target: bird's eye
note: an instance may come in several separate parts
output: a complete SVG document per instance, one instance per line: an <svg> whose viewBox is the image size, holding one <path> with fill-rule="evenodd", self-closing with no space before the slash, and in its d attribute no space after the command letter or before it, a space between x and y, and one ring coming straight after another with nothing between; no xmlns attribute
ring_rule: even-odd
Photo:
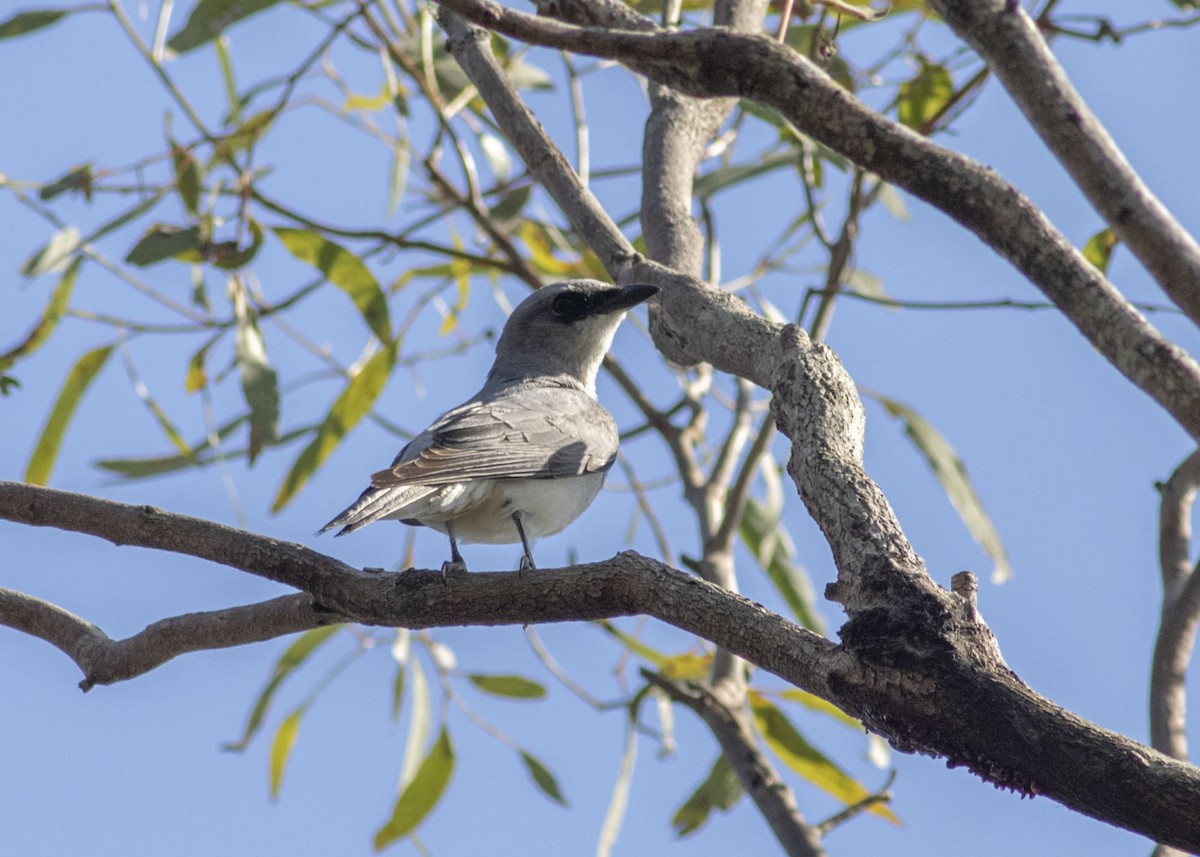
<svg viewBox="0 0 1200 857"><path fill-rule="evenodd" d="M555 297L551 305L551 310L554 315L564 321L571 322L578 320L586 314L588 302L587 296L579 292L571 291L564 291Z"/></svg>

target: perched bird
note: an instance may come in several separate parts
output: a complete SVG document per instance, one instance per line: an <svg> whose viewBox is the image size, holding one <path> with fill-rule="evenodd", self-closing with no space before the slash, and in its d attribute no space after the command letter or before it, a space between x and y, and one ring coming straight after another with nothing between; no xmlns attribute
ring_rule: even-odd
<svg viewBox="0 0 1200 857"><path fill-rule="evenodd" d="M442 575L467 571L457 541L484 543L523 543L522 569L535 568L529 540L559 532L591 505L616 457L619 439L613 416L596 400L595 381L601 363L627 310L660 291L652 285L615 286L581 278L546 286L532 293L512 311L497 344L495 361L482 388L463 404L443 414L402 449L389 468L374 474L360 498L317 533L340 527L338 537L382 518L431 527L449 536L452 558L442 566Z"/></svg>

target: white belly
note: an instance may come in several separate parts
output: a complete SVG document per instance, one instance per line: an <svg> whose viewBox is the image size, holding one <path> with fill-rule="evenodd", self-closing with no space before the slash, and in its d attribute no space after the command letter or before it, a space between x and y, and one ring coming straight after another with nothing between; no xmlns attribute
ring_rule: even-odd
<svg viewBox="0 0 1200 857"><path fill-rule="evenodd" d="M446 534L448 521L453 528L455 538L461 542L500 544L517 543L520 539L512 514L519 512L526 535L532 540L557 533L582 514L595 498L603 484L606 473L590 473L579 476L544 479L483 480L446 487L440 490L436 499L432 497L420 515L405 515Z"/></svg>

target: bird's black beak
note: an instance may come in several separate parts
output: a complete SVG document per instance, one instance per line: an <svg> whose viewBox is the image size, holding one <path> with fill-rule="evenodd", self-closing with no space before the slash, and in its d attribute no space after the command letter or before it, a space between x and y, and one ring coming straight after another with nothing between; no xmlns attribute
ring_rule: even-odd
<svg viewBox="0 0 1200 857"><path fill-rule="evenodd" d="M625 311L657 294L661 290L657 286L645 284L633 284L592 293L588 314L603 315Z"/></svg>

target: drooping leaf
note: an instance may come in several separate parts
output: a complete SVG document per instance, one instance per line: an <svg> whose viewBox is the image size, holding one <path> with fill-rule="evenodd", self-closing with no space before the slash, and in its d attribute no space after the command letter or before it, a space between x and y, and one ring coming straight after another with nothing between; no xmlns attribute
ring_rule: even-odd
<svg viewBox="0 0 1200 857"><path fill-rule="evenodd" d="M41 188L38 195L41 200L49 201L64 193L73 191L82 193L89 203L92 199L94 185L93 168L93 163L89 162L73 168L67 173L53 182Z"/></svg>
<svg viewBox="0 0 1200 857"><path fill-rule="evenodd" d="M668 655L659 651L622 631L606 619L597 623L601 628L619 641L626 649L653 664L668 678L684 680L701 678L710 671L712 663L712 655L702 654L683 653L676 655Z"/></svg>
<svg viewBox="0 0 1200 857"><path fill-rule="evenodd" d="M796 561L795 547L781 520L781 510L772 513L763 502L755 498L748 498L739 523L739 534L743 542L783 598L795 618L805 627L820 633L824 631L824 622L815 608L812 587L806 571Z"/></svg>
<svg viewBox="0 0 1200 857"><path fill-rule="evenodd" d="M519 754L531 777L540 790L548 797L564 807L569 806L554 775L541 761L525 750L520 750Z"/></svg>
<svg viewBox="0 0 1200 857"><path fill-rule="evenodd" d="M482 133L479 137L479 143L490 168L493 174L500 183L506 181L512 172L512 159L505 144L497 136L487 133Z"/></svg>
<svg viewBox="0 0 1200 857"><path fill-rule="evenodd" d="M1105 228L1094 235L1086 242L1082 250L1085 259L1098 269L1102 273L1107 273L1112 254L1119 241L1114 231L1110 228Z"/></svg>
<svg viewBox="0 0 1200 857"><path fill-rule="evenodd" d="M47 243L21 265L20 270L23 276L33 278L49 272L59 272L64 271L82 242L80 232L74 226L69 226L55 232Z"/></svg>
<svg viewBox="0 0 1200 857"><path fill-rule="evenodd" d="M779 693L782 698L798 703L809 710L826 715L843 724L858 731L863 731L863 726L861 722L822 698L797 688L791 688Z"/></svg>
<svg viewBox="0 0 1200 857"><path fill-rule="evenodd" d="M733 164L721 166L699 177L694 184L694 192L697 197L702 199L710 197L723 189L741 184L754 178L779 169L794 168L798 165L798 155L793 151L783 151L770 154L752 163Z"/></svg>
<svg viewBox="0 0 1200 857"><path fill-rule="evenodd" d="M255 145L271 126L278 114L275 110L267 109L254 114L242 120L233 131L227 134L224 139L225 145L235 152L248 149Z"/></svg>
<svg viewBox="0 0 1200 857"><path fill-rule="evenodd" d="M42 10L21 12L7 19L0 23L0 39L11 38L27 34L52 25L69 13L76 10L66 9L57 10Z"/></svg>
<svg viewBox="0 0 1200 857"><path fill-rule="evenodd" d="M399 777L399 789L403 790L413 781L419 767L422 752L428 741L432 725L432 706L428 683L418 658L413 658L409 661L411 668L412 702L409 725L405 746L404 758Z"/></svg>
<svg viewBox="0 0 1200 857"><path fill-rule="evenodd" d="M293 498L325 461L345 436L370 409L385 387L397 354L395 345L390 343L367 361L351 379L332 405L329 412L318 428L314 438L299 455L285 477L272 504L272 512L278 512Z"/></svg>
<svg viewBox="0 0 1200 857"><path fill-rule="evenodd" d="M162 224L155 224L149 228L129 252L125 261L131 264L144 267L190 252L198 253L201 241L201 232L198 226L183 228Z"/></svg>
<svg viewBox="0 0 1200 857"><path fill-rule="evenodd" d="M531 196L533 188L531 184L524 184L504 194L495 205L491 206L490 212L494 220L501 224L508 224L518 218Z"/></svg>
<svg viewBox="0 0 1200 857"><path fill-rule="evenodd" d="M382 290L368 268L357 257L341 246L312 231L292 228L276 227L274 231L284 245L295 257L317 269L352 299L364 320L377 337L386 342L392 336L388 306Z"/></svg>
<svg viewBox="0 0 1200 857"><path fill-rule="evenodd" d="M244 397L248 407L250 428L248 461L252 465L264 446L278 439L279 407L278 375L268 360L265 343L253 312L249 309L243 289L236 281L231 281L231 294L233 298L235 318L237 323L235 342L235 363L238 370Z"/></svg>
<svg viewBox="0 0 1200 857"><path fill-rule="evenodd" d="M596 849L596 857L609 857L620 833L628 803L636 760L637 736L634 719L632 714L626 721L625 741L617 776L601 830Z"/></svg>
<svg viewBox="0 0 1200 857"><path fill-rule="evenodd" d="M214 463L218 458L228 461L249 457L249 446L233 449L223 449L219 453L213 450L208 436L190 447L190 456L178 453L137 458L100 459L93 462L94 466L128 480L132 480L163 475L192 467L201 467ZM280 436L274 445L283 445L312 432L315 426L300 426ZM248 415L241 415L218 429L217 436L223 440L248 421Z"/></svg>
<svg viewBox="0 0 1200 857"><path fill-rule="evenodd" d="M250 741L259 730L272 701L283 682L315 652L319 647L333 637L340 629L340 625L329 625L312 629L301 634L283 653L274 666L270 677L251 709L242 737L237 741L224 744L222 748L228 751L240 752L246 748Z"/></svg>
<svg viewBox="0 0 1200 857"><path fill-rule="evenodd" d="M455 755L448 731L443 728L439 738L421 764L411 782L403 789L394 806L391 817L374 836L374 849L379 851L415 830L437 804L450 780L454 769Z"/></svg>
<svg viewBox="0 0 1200 857"><path fill-rule="evenodd" d="M195 393L207 386L208 382L208 376L205 368L205 364L209 348L216 342L215 337L202 345L189 360L187 372L185 376L184 389L189 394Z"/></svg>
<svg viewBox="0 0 1200 857"><path fill-rule="evenodd" d="M199 0L193 9L184 27L171 37L167 44L170 49L181 54L201 46L214 39L232 25L252 15L268 9L281 0Z"/></svg>
<svg viewBox="0 0 1200 857"><path fill-rule="evenodd" d="M171 139L170 146L172 159L175 175L175 185L187 211L194 215L198 212L202 188L202 180L201 167L196 157L193 149L183 147Z"/></svg>
<svg viewBox="0 0 1200 857"><path fill-rule="evenodd" d="M492 695L518 699L539 699L545 697L546 691L544 686L536 682L518 675L469 674L467 678L479 689Z"/></svg>
<svg viewBox="0 0 1200 857"><path fill-rule="evenodd" d="M781 711L767 699L752 690L747 696L756 724L770 749L788 767L806 780L847 805L858 803L871 795L864 786L844 772L832 761L808 742ZM884 804L876 803L866 810L895 824L901 823L893 811Z"/></svg>
<svg viewBox="0 0 1200 857"><path fill-rule="evenodd" d="M272 741L269 756L270 795L272 800L278 799L287 763L298 736L301 718L307 706L301 706L288 715L278 728Z"/></svg>
<svg viewBox="0 0 1200 857"><path fill-rule="evenodd" d="M954 85L950 73L943 65L921 58L920 70L913 78L900 85L897 107L899 121L906 126L925 133L929 131L927 124L938 116L954 93Z"/></svg>
<svg viewBox="0 0 1200 857"><path fill-rule="evenodd" d="M943 436L917 412L907 405L876 393L867 393L883 405L889 414L903 421L906 434L926 459L943 490L971 535L993 562L992 581L999 583L1011 578L1012 571L1006 549L993 523L987 514L959 456Z"/></svg>
<svg viewBox="0 0 1200 857"><path fill-rule="evenodd" d="M69 371L26 468L25 481L37 485L47 484L67 427L82 397L111 354L114 347L110 345L94 349L81 356Z"/></svg>
<svg viewBox="0 0 1200 857"><path fill-rule="evenodd" d="M677 835L682 838L694 832L704 825L714 810L726 811L735 805L744 792L736 775L729 764L726 756L723 754L718 756L707 776L672 817L671 823Z"/></svg>
<svg viewBox="0 0 1200 857"><path fill-rule="evenodd" d="M83 258L79 256L69 265L54 290L45 310L39 320L22 341L0 355L0 371L8 369L18 360L34 352L50 337L68 306Z"/></svg>

